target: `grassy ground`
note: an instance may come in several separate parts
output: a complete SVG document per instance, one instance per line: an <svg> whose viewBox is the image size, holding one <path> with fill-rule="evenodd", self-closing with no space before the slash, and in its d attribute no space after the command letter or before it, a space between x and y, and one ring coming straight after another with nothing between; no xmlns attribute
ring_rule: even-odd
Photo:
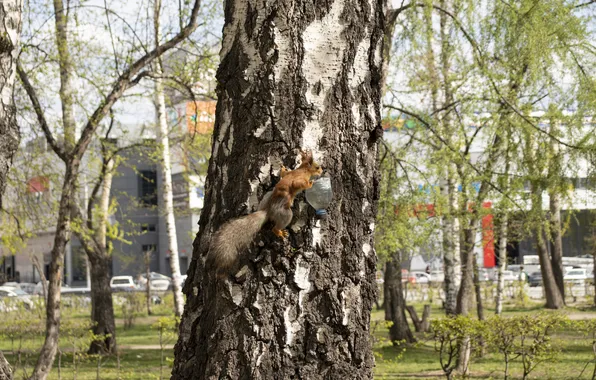
<svg viewBox="0 0 596 380"><path fill-rule="evenodd" d="M372 315L373 334L375 342L374 352L376 361L375 374L375 379L429 379L446 378L440 367L438 354L430 337L423 334L416 334L418 342L410 347L395 347L388 340L388 328L384 322L384 311L374 311ZM539 363L534 371L530 373L529 378L534 379L592 379L594 368L594 354L592 350L592 340L588 337L579 332L566 329L557 332L554 337L555 343L561 347L561 353L557 356L557 360L545 363ZM470 378L500 379L504 377L504 363L502 355L495 353L488 353L481 357L473 357L470 367ZM569 307L564 312L572 319L590 319L595 317L595 310L591 308ZM504 315L534 314L544 309L538 303L525 308L511 306L505 309ZM520 361L516 360L510 364L509 373L511 379L521 379L523 372ZM436 307L432 307L431 318L437 318L443 316L443 311ZM494 310L489 308L485 311L487 316L494 314ZM418 312L421 313L422 305L417 305Z"/></svg>
<svg viewBox="0 0 596 380"><path fill-rule="evenodd" d="M117 337L121 352L119 356L101 358L81 356L72 357L72 341L63 340L60 344L62 352L59 366L57 359L50 379L155 379L168 378L173 354L172 346L175 342L175 337L170 337L164 350L160 350L158 332L153 326L158 319L172 312L167 304L154 309L157 315L148 316L142 312L138 313L133 328L124 329L125 314L117 307ZM372 331L374 339L374 352L376 361L375 378L382 379L435 379L444 377L432 341L423 335L417 335L418 343L409 347L394 347L388 340L388 327L383 320L384 312L375 310L372 315ZM576 331L558 331L555 340L561 347L562 351L557 361L540 364L529 377L535 379L590 379L594 370L591 340ZM0 350L4 351L9 361L17 370L16 380L25 377L31 370L35 362L35 352L42 342L42 335L13 342L5 336L0 339ZM482 357L474 357L470 369L472 378L503 378L503 361L501 355L490 353ZM572 319L594 318L596 310L587 308L568 308L566 311ZM542 310L540 305L528 305L522 308L512 306L506 309L506 315L532 314ZM85 321L89 315L84 309L67 311L66 319ZM520 362L514 362L510 367L511 378L521 378ZM434 305L431 312L431 318L443 317L443 311ZM19 357L13 350L17 351L20 343L22 353ZM491 314L495 312L488 307L486 314ZM415 305L420 313L423 305Z"/></svg>

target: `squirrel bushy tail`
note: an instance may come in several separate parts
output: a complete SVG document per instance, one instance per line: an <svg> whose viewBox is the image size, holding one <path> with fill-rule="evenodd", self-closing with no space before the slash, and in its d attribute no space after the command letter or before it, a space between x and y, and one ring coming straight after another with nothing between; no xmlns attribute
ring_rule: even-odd
<svg viewBox="0 0 596 380"><path fill-rule="evenodd" d="M238 261L239 253L248 247L267 220L267 210L260 210L250 214L227 222L221 226L212 239L210 245L206 263L208 268L215 271L219 275L225 275L230 273Z"/></svg>

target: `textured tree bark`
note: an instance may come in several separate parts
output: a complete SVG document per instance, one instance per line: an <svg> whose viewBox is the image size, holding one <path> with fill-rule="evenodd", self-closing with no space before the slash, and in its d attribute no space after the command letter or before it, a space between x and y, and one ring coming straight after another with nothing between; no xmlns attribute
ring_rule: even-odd
<svg viewBox="0 0 596 380"><path fill-rule="evenodd" d="M19 146L20 134L16 119L16 110L13 103L13 93L16 70L16 63L19 51L18 48L21 28L22 0L8 0L0 3L0 44L0 209L2 209L2 197L6 184L6 177L14 154Z"/></svg>
<svg viewBox="0 0 596 380"><path fill-rule="evenodd" d="M6 187L6 180L13 156L19 147L20 134L16 119L16 110L13 103L13 93L17 62L19 41L21 29L22 5L22 0L6 0L0 3L0 47L0 211L2 207L2 196ZM0 380L12 380L12 369L0 350Z"/></svg>
<svg viewBox="0 0 596 380"><path fill-rule="evenodd" d="M338 1L301 5L291 0L265 1L231 0L226 2L221 63L218 72L218 101L213 147L206 183L206 197L185 290L187 300L176 347L172 379L193 379L300 378L315 379L372 378L373 359L369 334L370 313L376 292L373 241L374 222L379 194L377 142L382 134L380 109L384 12L384 1ZM282 165L295 168L299 148L310 149L333 181L334 200L328 208L329 218L318 223L313 220L314 211L299 196L294 204L294 219L288 228L291 237L283 242L266 228L257 237L257 242L241 260L245 265L234 279L215 280L213 274L204 272L204 258L213 232L225 221L255 209L262 195L272 187Z"/></svg>
<svg viewBox="0 0 596 380"><path fill-rule="evenodd" d="M184 298L182 292L178 245L174 212L172 182L172 173L167 120L165 95L162 76L163 70L161 58L157 58L155 66L156 79L154 79L155 91L155 102L157 118L157 139L159 150L161 154L160 166L162 178L163 194L161 212L165 215L166 221L166 231L168 239L169 259L170 267L172 274L172 278L175 312L176 317L181 317L184 309ZM161 39L161 33L159 24L161 0L154 0L155 45L158 46Z"/></svg>
<svg viewBox="0 0 596 380"><path fill-rule="evenodd" d="M406 317L406 303L403 295L400 259L400 254L396 253L391 262L386 263L390 269L391 276L388 280L388 285L387 289L391 296L391 300L389 312L389 320L393 322L389 332L391 341L395 344L409 344L416 341L412 333Z"/></svg>

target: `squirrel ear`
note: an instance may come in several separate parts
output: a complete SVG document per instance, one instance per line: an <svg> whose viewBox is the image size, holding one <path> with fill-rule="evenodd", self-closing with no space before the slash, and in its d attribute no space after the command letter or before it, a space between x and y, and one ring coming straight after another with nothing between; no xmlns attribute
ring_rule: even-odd
<svg viewBox="0 0 596 380"><path fill-rule="evenodd" d="M312 164L313 162L313 158L312 151L310 150L301 150L301 156L303 165L305 163Z"/></svg>

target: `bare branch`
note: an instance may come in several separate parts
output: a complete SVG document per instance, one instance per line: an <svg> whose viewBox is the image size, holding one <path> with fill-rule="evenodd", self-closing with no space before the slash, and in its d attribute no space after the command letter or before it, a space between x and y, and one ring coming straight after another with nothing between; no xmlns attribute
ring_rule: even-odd
<svg viewBox="0 0 596 380"><path fill-rule="evenodd" d="M95 111L91 116L84 127L80 138L76 145L73 153L74 157L82 157L99 123L107 114L116 101L123 95L124 91L137 84L142 77L139 73L144 67L188 37L197 28L197 19L201 1L195 0L189 22L178 34L163 44L158 46L154 49L130 65L128 69L123 72L113 86L111 91L106 98Z"/></svg>
<svg viewBox="0 0 596 380"><path fill-rule="evenodd" d="M48 143L52 149L63 161L67 161L68 157L62 146L55 139L50 129L39 101L37 94L28 77L27 74L22 67L19 60L17 63L17 72L32 104L38 120Z"/></svg>

